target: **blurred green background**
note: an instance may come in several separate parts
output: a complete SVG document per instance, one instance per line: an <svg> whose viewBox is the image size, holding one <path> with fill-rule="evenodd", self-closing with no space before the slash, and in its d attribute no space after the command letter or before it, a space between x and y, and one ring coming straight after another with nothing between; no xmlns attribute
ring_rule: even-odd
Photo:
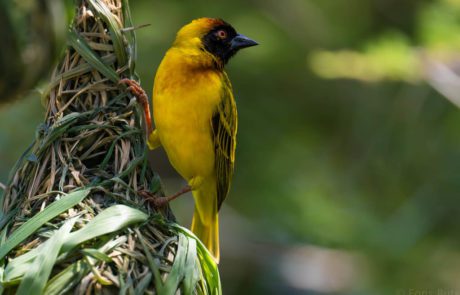
<svg viewBox="0 0 460 295"><path fill-rule="evenodd" d="M135 25L152 24L137 32L139 53L137 69L145 89L151 94L153 76L164 53L172 42L176 31L192 19L203 16L221 17L232 24L240 32L258 41L262 45L241 51L226 68L233 83L239 111L239 126L236 170L231 192L221 211L221 273L224 294L460 294L460 111L454 106L460 102L460 0L347 0L335 1L313 0L244 0L223 1L136 0L130 2ZM37 94L33 92L29 97L0 109L0 182L6 183L9 170L31 141L44 113ZM168 164L163 151L154 151L150 162L162 177L167 191L171 193L184 184ZM189 195L174 202L173 207L180 222L186 225L190 224L193 202Z"/></svg>

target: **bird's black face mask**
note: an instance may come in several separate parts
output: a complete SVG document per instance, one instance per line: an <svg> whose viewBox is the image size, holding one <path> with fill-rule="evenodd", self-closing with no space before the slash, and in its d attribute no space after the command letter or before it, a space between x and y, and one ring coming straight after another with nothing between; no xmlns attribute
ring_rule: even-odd
<svg viewBox="0 0 460 295"><path fill-rule="evenodd" d="M241 49L257 45L259 44L257 42L243 35L237 33L235 29L229 24L225 24L216 27L203 37L202 41L206 50L212 54L220 60L225 65L234 54Z"/></svg>

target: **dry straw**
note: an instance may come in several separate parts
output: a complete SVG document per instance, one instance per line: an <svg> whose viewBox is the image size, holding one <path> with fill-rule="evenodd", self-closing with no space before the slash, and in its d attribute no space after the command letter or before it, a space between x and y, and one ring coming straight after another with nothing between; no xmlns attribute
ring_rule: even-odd
<svg viewBox="0 0 460 295"><path fill-rule="evenodd" d="M120 78L136 78L134 71L136 44L127 0L77 0L75 17L69 33L67 49L53 73L49 86L42 95L46 109L45 122L37 129L35 141L19 161L12 173L10 181L0 201L0 275L2 290L5 294L60 294L69 292L75 294L145 294L221 294L219 275L216 265L203 245L187 230L175 224L169 207L158 212L136 193L140 190L148 190L161 194L160 179L151 169L147 162L145 136L142 125L142 116L135 100L118 83Z"/></svg>

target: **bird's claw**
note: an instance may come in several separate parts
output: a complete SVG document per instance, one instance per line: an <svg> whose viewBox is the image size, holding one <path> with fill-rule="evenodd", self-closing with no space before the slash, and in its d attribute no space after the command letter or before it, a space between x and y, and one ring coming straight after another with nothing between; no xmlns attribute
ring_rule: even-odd
<svg viewBox="0 0 460 295"><path fill-rule="evenodd" d="M126 85L128 90L131 94L137 98L137 102L141 104L144 111L144 116L146 121L147 129L147 135L151 133L153 129L152 128L152 123L149 104L148 97L146 93L136 80L128 79L124 78L126 79L121 79L118 83L122 85Z"/></svg>
<svg viewBox="0 0 460 295"><path fill-rule="evenodd" d="M136 97L141 104L144 105L148 104L148 97L146 93L137 81L130 79L124 78L126 79L121 79L118 84L127 85L127 89L132 95Z"/></svg>

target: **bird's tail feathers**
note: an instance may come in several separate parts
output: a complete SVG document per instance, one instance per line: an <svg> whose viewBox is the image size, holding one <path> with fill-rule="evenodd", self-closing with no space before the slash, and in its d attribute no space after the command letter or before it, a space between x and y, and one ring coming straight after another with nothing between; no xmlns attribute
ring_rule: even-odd
<svg viewBox="0 0 460 295"><path fill-rule="evenodd" d="M191 230L202 242L213 256L216 263L219 263L220 258L219 241L219 227L216 195L205 195L207 196L202 195L203 191L199 190L193 191L195 202L195 209L192 221Z"/></svg>

